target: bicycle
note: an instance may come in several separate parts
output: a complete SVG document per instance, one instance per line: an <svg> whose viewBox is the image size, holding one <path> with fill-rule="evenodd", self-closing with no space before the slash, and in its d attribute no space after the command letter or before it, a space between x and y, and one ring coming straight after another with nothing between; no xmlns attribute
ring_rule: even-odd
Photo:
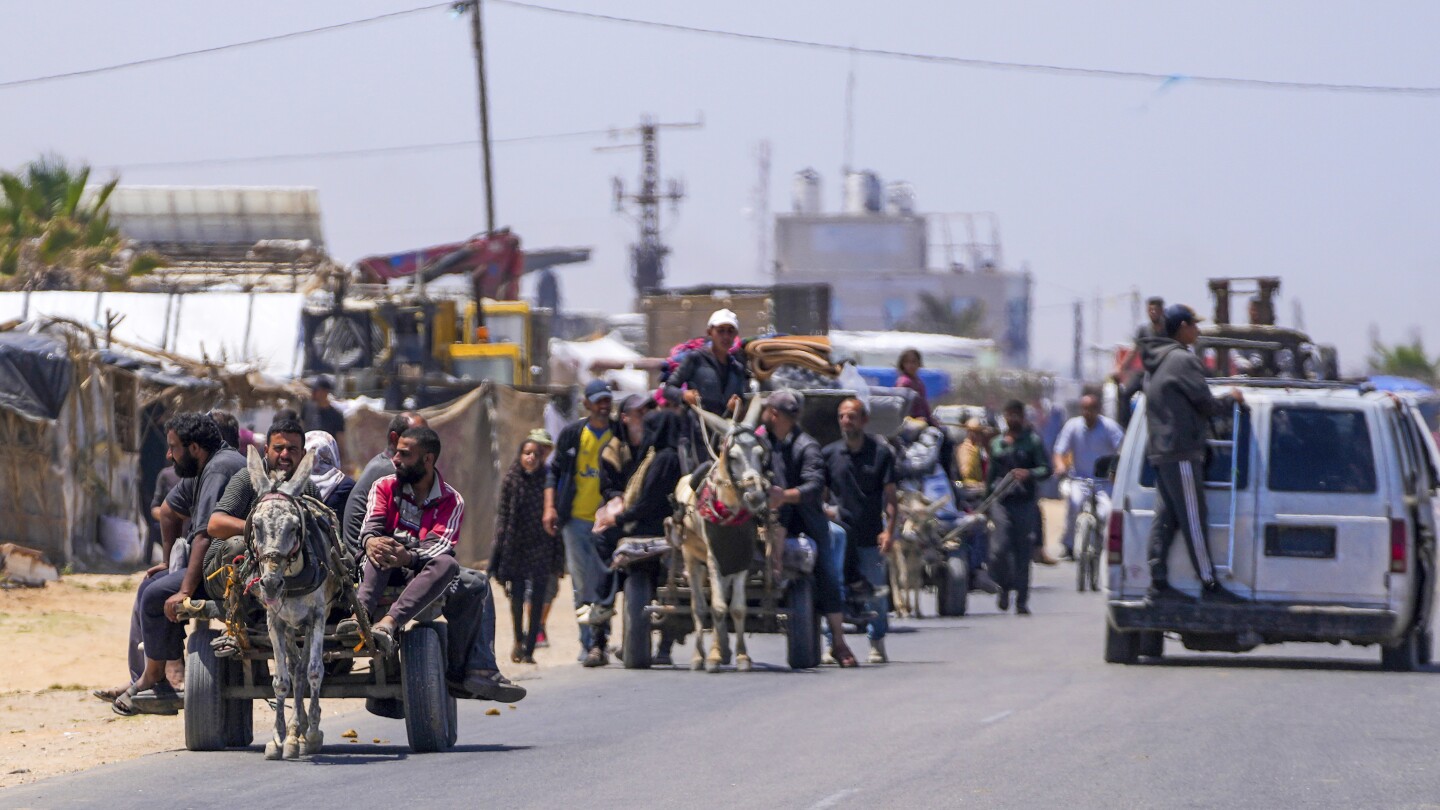
<svg viewBox="0 0 1440 810"><path fill-rule="evenodd" d="M1076 562L1077 590L1083 592L1088 588L1093 591L1099 591L1099 573L1103 549L1102 536L1103 528L1098 505L1098 483L1096 479L1075 477L1070 479L1071 486L1086 486L1083 508L1076 517L1074 532L1074 546Z"/></svg>

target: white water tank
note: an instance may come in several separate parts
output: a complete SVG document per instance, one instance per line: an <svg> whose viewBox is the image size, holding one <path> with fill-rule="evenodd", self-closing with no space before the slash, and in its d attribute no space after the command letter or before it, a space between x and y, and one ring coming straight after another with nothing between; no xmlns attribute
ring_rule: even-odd
<svg viewBox="0 0 1440 810"><path fill-rule="evenodd" d="M882 209L882 190L879 175L872 171L849 172L845 181L845 203L844 214L856 214L880 213Z"/></svg>
<svg viewBox="0 0 1440 810"><path fill-rule="evenodd" d="M801 214L821 214L821 176L812 168L806 168L796 173L793 179L792 192L792 198L794 213Z"/></svg>
<svg viewBox="0 0 1440 810"><path fill-rule="evenodd" d="M915 214L915 192L913 187L909 182L899 181L886 184L885 191L886 212L893 215L899 215L910 216Z"/></svg>

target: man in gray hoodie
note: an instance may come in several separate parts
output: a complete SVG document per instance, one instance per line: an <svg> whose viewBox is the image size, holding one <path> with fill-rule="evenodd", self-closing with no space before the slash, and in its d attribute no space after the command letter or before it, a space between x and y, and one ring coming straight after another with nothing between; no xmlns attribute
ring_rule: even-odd
<svg viewBox="0 0 1440 810"><path fill-rule="evenodd" d="M1198 338L1198 317L1189 306L1175 304L1164 309L1164 336L1146 337L1139 341L1146 374L1144 384L1148 437L1146 453L1157 474L1158 498L1150 541L1149 556L1152 583L1148 596L1151 601L1189 599L1168 584L1167 558L1177 530L1184 535L1191 561L1203 585L1206 598L1222 601L1239 601L1239 597L1221 586L1206 541L1206 504L1202 487L1210 416L1221 412L1232 401L1243 403L1243 396L1237 388L1222 400L1212 396L1201 361L1190 349Z"/></svg>

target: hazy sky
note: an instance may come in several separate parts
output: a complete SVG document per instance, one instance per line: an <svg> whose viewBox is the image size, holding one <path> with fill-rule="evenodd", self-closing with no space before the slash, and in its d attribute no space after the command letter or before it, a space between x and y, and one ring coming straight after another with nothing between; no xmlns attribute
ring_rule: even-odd
<svg viewBox="0 0 1440 810"><path fill-rule="evenodd" d="M1033 354L1037 364L1069 369L1072 298L1123 295L1133 287L1209 309L1203 280L1209 275L1283 275L1282 322L1299 299L1311 333L1339 344L1347 369L1363 360L1372 322L1393 342L1418 329L1440 350L1440 332L1430 324L1437 296L1440 98L1236 89L1002 72L859 57L857 68L855 164L914 184L921 211L996 211L1010 263L1028 262L1037 280ZM673 284L757 281L751 201L758 141L772 141L771 210L788 210L791 173L812 165L824 175L827 206L838 201L847 56L565 17L491 4L486 11L493 136L503 138L633 125L645 112L675 122L704 114L705 128L662 135L662 169L685 180L689 195L677 218L665 212ZM0 91L0 165L15 167L45 151L104 165L368 148L472 138L476 131L474 75L467 22L440 10L341 31L152 66ZM1327 82L1440 86L1440 7L1433 3L1289 2L875 2L734 0L724 3L550 0L548 4L693 25L904 51L1105 68ZM483 227L478 151L462 148L387 156L121 171L123 181L140 184L312 185L319 187L329 245L339 259L461 238ZM163 3L57 2L42 4L0 3L0 81L84 68L291 31L422 5L423 1ZM610 211L610 176L635 183L637 152L595 152L606 137L496 145L497 214L532 246L593 245L595 260L563 271L567 303L617 311L630 307L627 250L634 226ZM1113 341L1129 329L1129 304L1118 299L1106 312L1101 337Z"/></svg>

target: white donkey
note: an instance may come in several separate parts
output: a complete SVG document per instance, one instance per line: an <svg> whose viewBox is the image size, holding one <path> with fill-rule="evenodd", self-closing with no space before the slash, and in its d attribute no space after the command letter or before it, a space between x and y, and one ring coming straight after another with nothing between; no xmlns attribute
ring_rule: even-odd
<svg viewBox="0 0 1440 810"><path fill-rule="evenodd" d="M324 506L300 496L313 466L314 455L307 453L288 482L270 476L253 446L248 454L248 472L257 497L248 519L248 542L259 565L259 594L267 613L268 629L274 656L273 688L276 700L275 732L265 751L266 759L292 759L318 754L323 744L319 695L324 673L323 642L327 613L338 592L339 576L331 567L328 551L330 537L311 537L319 528L314 514ZM295 713L287 726L284 708L294 687ZM310 702L308 714L302 706L308 688Z"/></svg>
<svg viewBox="0 0 1440 810"><path fill-rule="evenodd" d="M749 671L753 665L745 646L745 621L747 610L746 582L754 548L749 526L762 533L769 551L768 464L770 445L756 433L761 408L759 395L753 397L743 422L727 420L704 411L697 411L710 429L723 436L717 457L698 489L692 487L690 475L681 479L674 495L682 515L678 524L685 567L691 590L696 639L692 668L716 672L731 659L726 616L733 622L736 638L735 663L738 671ZM724 575L715 544L721 535L729 537L743 533L744 546L719 555L732 561L730 573ZM712 618L714 642L707 654L704 643L704 621ZM743 562L734 562L735 555L742 554ZM716 529L717 524L731 530Z"/></svg>

